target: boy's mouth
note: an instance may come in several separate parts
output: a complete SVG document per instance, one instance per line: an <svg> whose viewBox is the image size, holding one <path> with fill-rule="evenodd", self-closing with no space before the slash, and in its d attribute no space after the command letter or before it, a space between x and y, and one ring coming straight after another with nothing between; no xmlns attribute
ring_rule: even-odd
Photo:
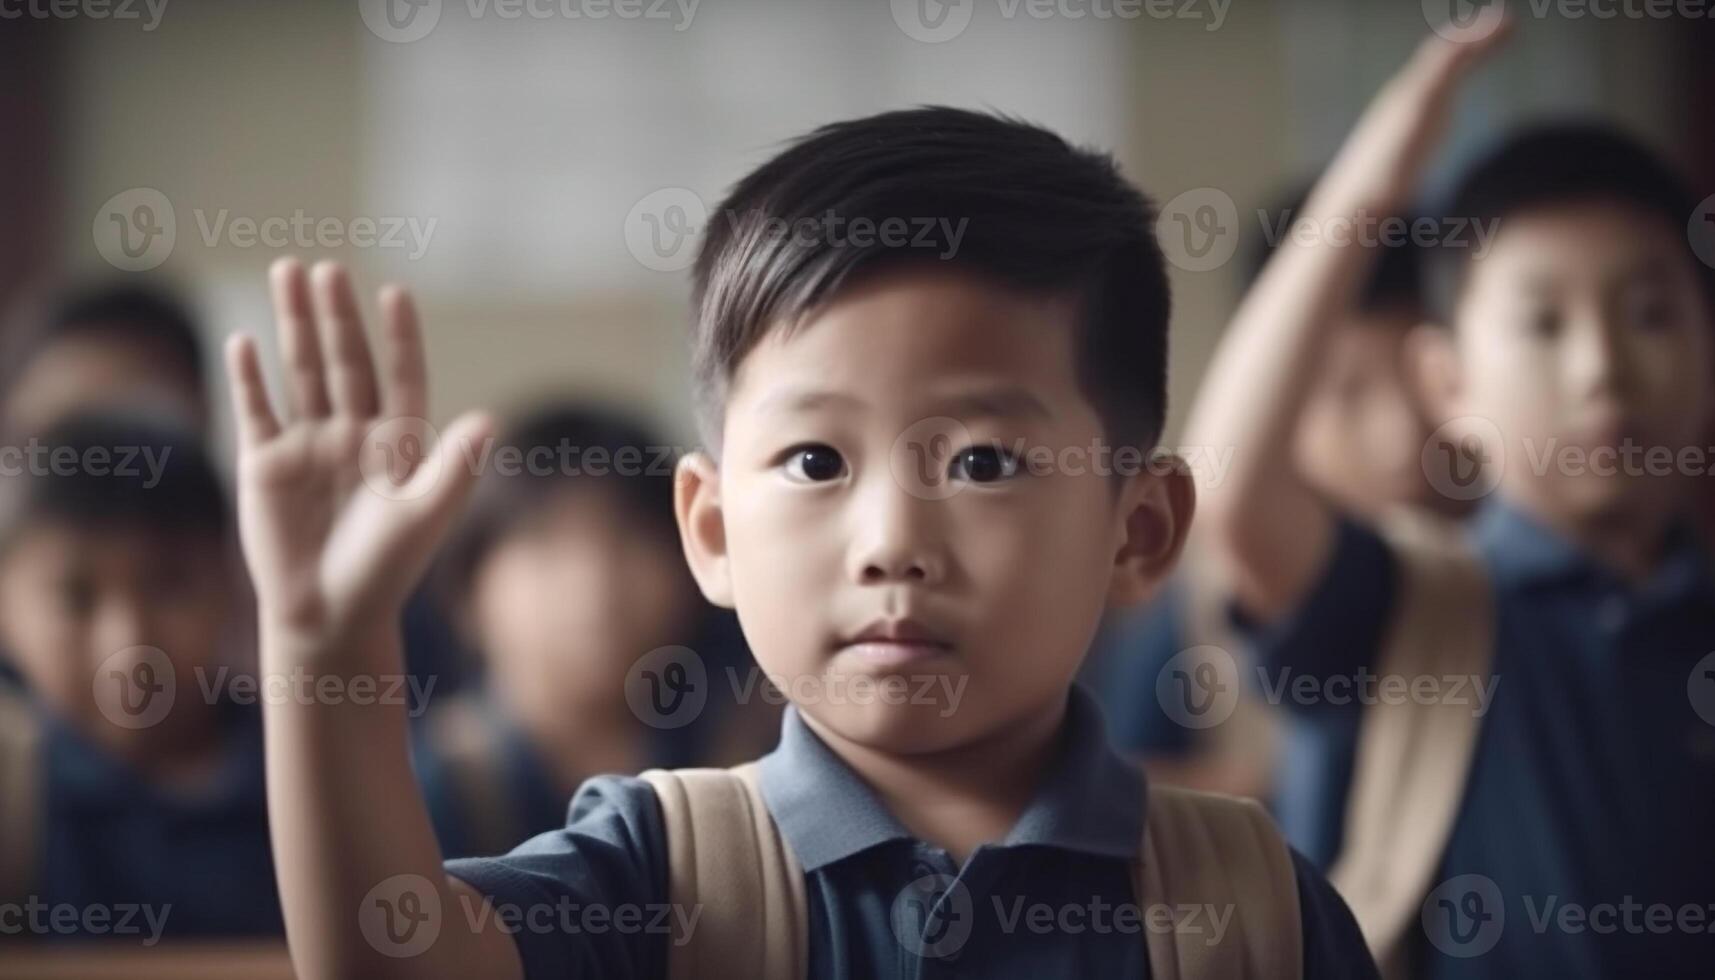
<svg viewBox="0 0 1715 980"><path fill-rule="evenodd" d="M894 667L924 660L950 653L954 647L943 636L915 619L877 619L857 633L839 643L837 652L855 657L867 664L877 667Z"/></svg>

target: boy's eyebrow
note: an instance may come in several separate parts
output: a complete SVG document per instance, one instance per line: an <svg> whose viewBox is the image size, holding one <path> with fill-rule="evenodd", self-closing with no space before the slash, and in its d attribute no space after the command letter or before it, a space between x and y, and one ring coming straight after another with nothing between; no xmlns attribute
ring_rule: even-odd
<svg viewBox="0 0 1715 980"><path fill-rule="evenodd" d="M1051 419L1053 414L1046 404L1025 388L1014 385L1000 385L976 388L948 396L938 404L949 415L991 417L1011 419L1032 417L1045 420Z"/></svg>

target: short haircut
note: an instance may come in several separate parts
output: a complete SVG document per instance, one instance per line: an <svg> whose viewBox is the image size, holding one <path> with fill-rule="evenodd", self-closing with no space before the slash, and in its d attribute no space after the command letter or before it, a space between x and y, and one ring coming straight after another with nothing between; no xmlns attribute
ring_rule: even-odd
<svg viewBox="0 0 1715 980"><path fill-rule="evenodd" d="M182 301L163 288L130 281L117 281L74 287L52 298L46 310L22 324L9 346L4 385L9 390L30 361L43 350L64 339L105 332L155 351L206 406L207 381L204 354L196 322Z"/></svg>
<svg viewBox="0 0 1715 980"><path fill-rule="evenodd" d="M1472 165L1456 185L1445 213L1450 218L1487 226L1531 210L1573 204L1610 202L1628 205L1666 221L1686 245L1685 255L1699 275L1705 301L1715 304L1715 276L1693 254L1685 231L1697 201L1681 176L1648 146L1617 128L1601 123L1579 121L1538 124L1513 134ZM1469 273L1472 249L1445 244L1429 251L1428 278L1431 309L1437 322L1450 326Z"/></svg>
<svg viewBox="0 0 1715 980"><path fill-rule="evenodd" d="M608 494L645 537L640 543L677 547L677 527L673 507L673 463L670 447L643 423L601 405L566 402L540 406L510 423L496 441L491 457L495 462L480 478L469 507L442 551L433 576L435 591L454 602L467 595L476 571L488 554L518 527L565 493L598 490ZM502 460L501 452L515 457Z"/></svg>
<svg viewBox="0 0 1715 980"><path fill-rule="evenodd" d="M1425 310L1423 275L1424 250L1409 231L1419 219L1408 212L1384 217L1385 221L1406 231L1402 238L1388 240L1377 246L1379 251L1358 299L1358 313L1371 315L1400 312L1421 316ZM1254 284L1281 241L1288 240L1308 198L1312 184L1306 182L1281 195L1260 217L1256 234L1242 246L1241 257L1247 286Z"/></svg>
<svg viewBox="0 0 1715 980"><path fill-rule="evenodd" d="M743 358L771 331L795 329L858 274L887 266L944 264L978 273L1003 286L1047 294L1074 294L1082 300L1075 349L1080 382L1115 443L1154 445L1165 417L1169 290L1163 255L1154 235L1154 208L1107 154L1073 147L1050 131L1012 118L946 107L920 107L826 125L799 139L740 181L712 215L694 269L693 367L699 423L709 448L717 452L729 381ZM904 244L833 234L834 222L908 228ZM782 233L828 222L823 234ZM946 233L963 225L962 239Z"/></svg>
<svg viewBox="0 0 1715 980"><path fill-rule="evenodd" d="M229 533L227 497L220 478L199 437L179 426L127 413L81 412L60 420L25 445L11 448L20 455L16 471L0 477L0 550L11 546L22 531L46 524L70 525L81 528L138 529L170 534L203 535L219 540Z"/></svg>

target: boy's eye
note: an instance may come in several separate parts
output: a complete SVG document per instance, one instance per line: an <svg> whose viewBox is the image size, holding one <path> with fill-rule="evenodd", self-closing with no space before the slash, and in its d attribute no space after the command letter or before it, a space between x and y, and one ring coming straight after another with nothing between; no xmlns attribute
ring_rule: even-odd
<svg viewBox="0 0 1715 980"><path fill-rule="evenodd" d="M1528 322L1531 332L1539 337L1550 338L1557 336L1560 331L1562 319L1558 310L1547 307L1532 311L1529 315Z"/></svg>
<svg viewBox="0 0 1715 980"><path fill-rule="evenodd" d="M786 471L789 477L800 482L825 482L839 478L845 471L844 461L837 451L825 445L810 445L791 448L785 460Z"/></svg>
<svg viewBox="0 0 1715 980"><path fill-rule="evenodd" d="M1664 328L1672 323L1676 313L1670 300L1656 292L1639 293L1629 297L1625 306L1625 315L1628 322L1647 329L1654 330Z"/></svg>
<svg viewBox="0 0 1715 980"><path fill-rule="evenodd" d="M962 479L977 483L988 483L1012 477L1018 472L1018 460L998 446L971 446L957 453L949 462L949 474L954 479Z"/></svg>

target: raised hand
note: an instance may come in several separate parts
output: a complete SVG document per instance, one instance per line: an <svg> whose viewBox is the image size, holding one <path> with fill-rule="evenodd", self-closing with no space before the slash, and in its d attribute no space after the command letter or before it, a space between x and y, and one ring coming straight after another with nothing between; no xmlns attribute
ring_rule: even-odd
<svg viewBox="0 0 1715 980"><path fill-rule="evenodd" d="M348 274L337 263L319 262L311 276L297 260L281 259L269 270L278 341L285 364L286 412L277 416L269 399L253 337L234 336L225 348L238 434L238 512L243 548L258 596L266 657L268 647L288 643L303 657L338 657L342 649L397 627L399 610L471 489L477 447L492 428L486 415L471 412L455 421L432 449L426 421L427 390L424 351L416 309L407 291L391 285L380 292L384 340L378 373Z"/></svg>

